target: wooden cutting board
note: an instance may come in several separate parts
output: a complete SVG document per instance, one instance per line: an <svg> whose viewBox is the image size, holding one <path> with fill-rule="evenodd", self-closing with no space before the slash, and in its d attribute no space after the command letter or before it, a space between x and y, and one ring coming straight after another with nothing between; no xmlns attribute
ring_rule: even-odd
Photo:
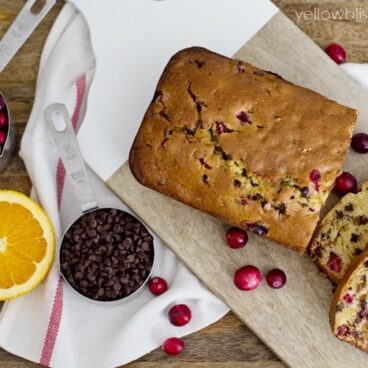
<svg viewBox="0 0 368 368"><path fill-rule="evenodd" d="M332 284L320 274L308 255L301 256L261 238L251 235L248 246L240 250L232 250L225 245L224 236L227 226L218 220L146 188L135 181L126 163L107 182L125 203L156 232L189 268L219 297L230 307L233 312L289 366L295 368L347 368L368 366L368 355L337 340L330 331L328 315L332 295ZM367 131L368 113L368 95L354 82L287 18L281 13L277 13L235 56L267 70L272 70L290 81L310 88L341 103L358 109L360 113L356 131ZM254 264L264 272L275 267L283 269L288 277L287 285L279 290L270 289L265 282L256 291L242 292L233 287L233 275L236 269L246 264ZM368 155L359 155L350 151L344 168L356 175L360 182L368 179ZM332 195L329 199L328 208L335 204L336 198Z"/></svg>

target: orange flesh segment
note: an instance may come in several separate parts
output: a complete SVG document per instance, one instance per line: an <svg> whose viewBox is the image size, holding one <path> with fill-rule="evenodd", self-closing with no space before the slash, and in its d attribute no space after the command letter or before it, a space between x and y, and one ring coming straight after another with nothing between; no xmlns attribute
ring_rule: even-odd
<svg viewBox="0 0 368 368"><path fill-rule="evenodd" d="M43 230L38 222L34 217L31 211L19 204L2 201L0 204L0 240L5 245L0 251L0 289L8 289L15 285L19 285L28 281L37 270L37 264L43 260L47 252L47 243L45 238L43 238Z"/></svg>

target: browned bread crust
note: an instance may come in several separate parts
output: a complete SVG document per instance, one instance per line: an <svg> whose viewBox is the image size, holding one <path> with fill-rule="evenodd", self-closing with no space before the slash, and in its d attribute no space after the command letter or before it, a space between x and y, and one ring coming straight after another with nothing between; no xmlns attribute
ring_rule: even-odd
<svg viewBox="0 0 368 368"><path fill-rule="evenodd" d="M368 353L368 285L367 281L368 273L368 249L364 253L354 258L340 282L335 292L330 311L330 323L332 331L336 337Z"/></svg>
<svg viewBox="0 0 368 368"><path fill-rule="evenodd" d="M357 115L355 110L340 105L312 91L295 85L272 73L263 71L247 63L222 56L202 48L190 48L179 52L171 58L161 77L152 101L149 106L130 152L129 163L133 175L142 184L219 218L229 223L267 237L299 252L304 252L310 240L319 218L319 212L330 191L350 143L351 135Z"/></svg>

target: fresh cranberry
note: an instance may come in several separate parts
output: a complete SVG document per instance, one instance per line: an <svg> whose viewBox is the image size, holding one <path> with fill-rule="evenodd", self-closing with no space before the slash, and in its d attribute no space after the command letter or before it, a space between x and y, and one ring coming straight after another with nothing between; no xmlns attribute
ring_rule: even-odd
<svg viewBox="0 0 368 368"><path fill-rule="evenodd" d="M153 277L149 282L149 288L152 293L153 294L157 296L158 296L166 292L168 288L167 282L164 279L160 277Z"/></svg>
<svg viewBox="0 0 368 368"><path fill-rule="evenodd" d="M187 305L183 304L179 304L174 306L170 309L168 313L170 321L173 325L178 326L183 326L190 322L191 318L192 317L190 308Z"/></svg>
<svg viewBox="0 0 368 368"><path fill-rule="evenodd" d="M250 124L251 124L251 121L248 114L244 111L239 112L236 116L240 121L242 126L243 125L247 123Z"/></svg>
<svg viewBox="0 0 368 368"><path fill-rule="evenodd" d="M339 336L343 336L347 335L349 331L349 327L346 325L343 325L339 326L337 331L338 335Z"/></svg>
<svg viewBox="0 0 368 368"><path fill-rule="evenodd" d="M319 182L321 178L321 175L319 171L315 169L314 169L310 172L309 177L312 183L315 190L318 191L319 191Z"/></svg>
<svg viewBox="0 0 368 368"><path fill-rule="evenodd" d="M233 132L233 130L227 127L227 125L223 122L216 122L216 131L218 135L222 134L223 133L229 133Z"/></svg>
<svg viewBox="0 0 368 368"><path fill-rule="evenodd" d="M368 134L364 133L359 133L355 135L354 135L352 139L351 145L354 150L359 153L368 153Z"/></svg>
<svg viewBox="0 0 368 368"><path fill-rule="evenodd" d="M329 260L327 264L332 272L340 272L342 269L342 261L341 257L337 255L333 252L331 252L330 255Z"/></svg>
<svg viewBox="0 0 368 368"><path fill-rule="evenodd" d="M256 289L259 286L263 279L262 275L260 271L257 267L251 265L247 265L237 270L234 276L234 284L241 290L248 291Z"/></svg>
<svg viewBox="0 0 368 368"><path fill-rule="evenodd" d="M235 227L231 227L233 228L228 229L226 233L226 237L227 243L230 248L236 249L244 247L247 244L248 238L247 232L243 230Z"/></svg>
<svg viewBox="0 0 368 368"><path fill-rule="evenodd" d="M331 57L332 61L333 59L337 64L341 64L345 62L346 60L346 53L344 49L341 45L334 43L332 44L330 44L326 49L327 54Z"/></svg>
<svg viewBox="0 0 368 368"><path fill-rule="evenodd" d="M7 138L7 134L3 131L0 131L0 149L2 145L3 146Z"/></svg>
<svg viewBox="0 0 368 368"><path fill-rule="evenodd" d="M184 350L185 346L184 342L181 339L173 337L166 339L162 345L162 348L165 353L169 355L178 355Z"/></svg>
<svg viewBox="0 0 368 368"><path fill-rule="evenodd" d="M343 300L347 303L349 304L353 302L353 296L352 296L348 293L344 295Z"/></svg>
<svg viewBox="0 0 368 368"><path fill-rule="evenodd" d="M0 129L5 130L7 128L8 124L8 116L6 112L2 110L1 112L0 110Z"/></svg>
<svg viewBox="0 0 368 368"><path fill-rule="evenodd" d="M269 271L266 278L268 285L272 288L278 289L283 287L286 283L286 276L284 272L282 270L278 269L274 269L270 271Z"/></svg>
<svg viewBox="0 0 368 368"><path fill-rule="evenodd" d="M206 169L212 169L212 167L206 163L204 159L202 158L200 158L199 161L202 167Z"/></svg>
<svg viewBox="0 0 368 368"><path fill-rule="evenodd" d="M336 180L335 185L335 189L339 194L344 195L351 192L356 192L357 190L357 181L354 176L347 172L343 172Z"/></svg>

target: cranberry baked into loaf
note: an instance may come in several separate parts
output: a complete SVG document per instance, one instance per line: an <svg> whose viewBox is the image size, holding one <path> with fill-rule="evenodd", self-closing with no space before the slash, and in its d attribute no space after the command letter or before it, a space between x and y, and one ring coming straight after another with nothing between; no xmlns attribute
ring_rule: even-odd
<svg viewBox="0 0 368 368"><path fill-rule="evenodd" d="M330 315L330 321L332 330L336 337L353 345L368 353L368 285L367 281L368 273L368 250L353 260L337 289L332 303Z"/></svg>
<svg viewBox="0 0 368 368"><path fill-rule="evenodd" d="M275 74L261 70L247 63L222 56L202 48L189 48L178 52L168 63L159 82L152 101L145 115L130 152L129 162L132 173L140 183L198 209L220 218L226 222L272 239L300 252L304 252L310 240L319 218L319 212L330 191L348 148L352 131L357 115L355 110L340 105L310 90L294 85Z"/></svg>
<svg viewBox="0 0 368 368"><path fill-rule="evenodd" d="M317 264L329 277L336 285L340 281L354 257L362 253L368 247L368 183L364 183L357 194L350 193L344 196L340 201L328 214L320 224L311 244L310 248L310 252Z"/></svg>

